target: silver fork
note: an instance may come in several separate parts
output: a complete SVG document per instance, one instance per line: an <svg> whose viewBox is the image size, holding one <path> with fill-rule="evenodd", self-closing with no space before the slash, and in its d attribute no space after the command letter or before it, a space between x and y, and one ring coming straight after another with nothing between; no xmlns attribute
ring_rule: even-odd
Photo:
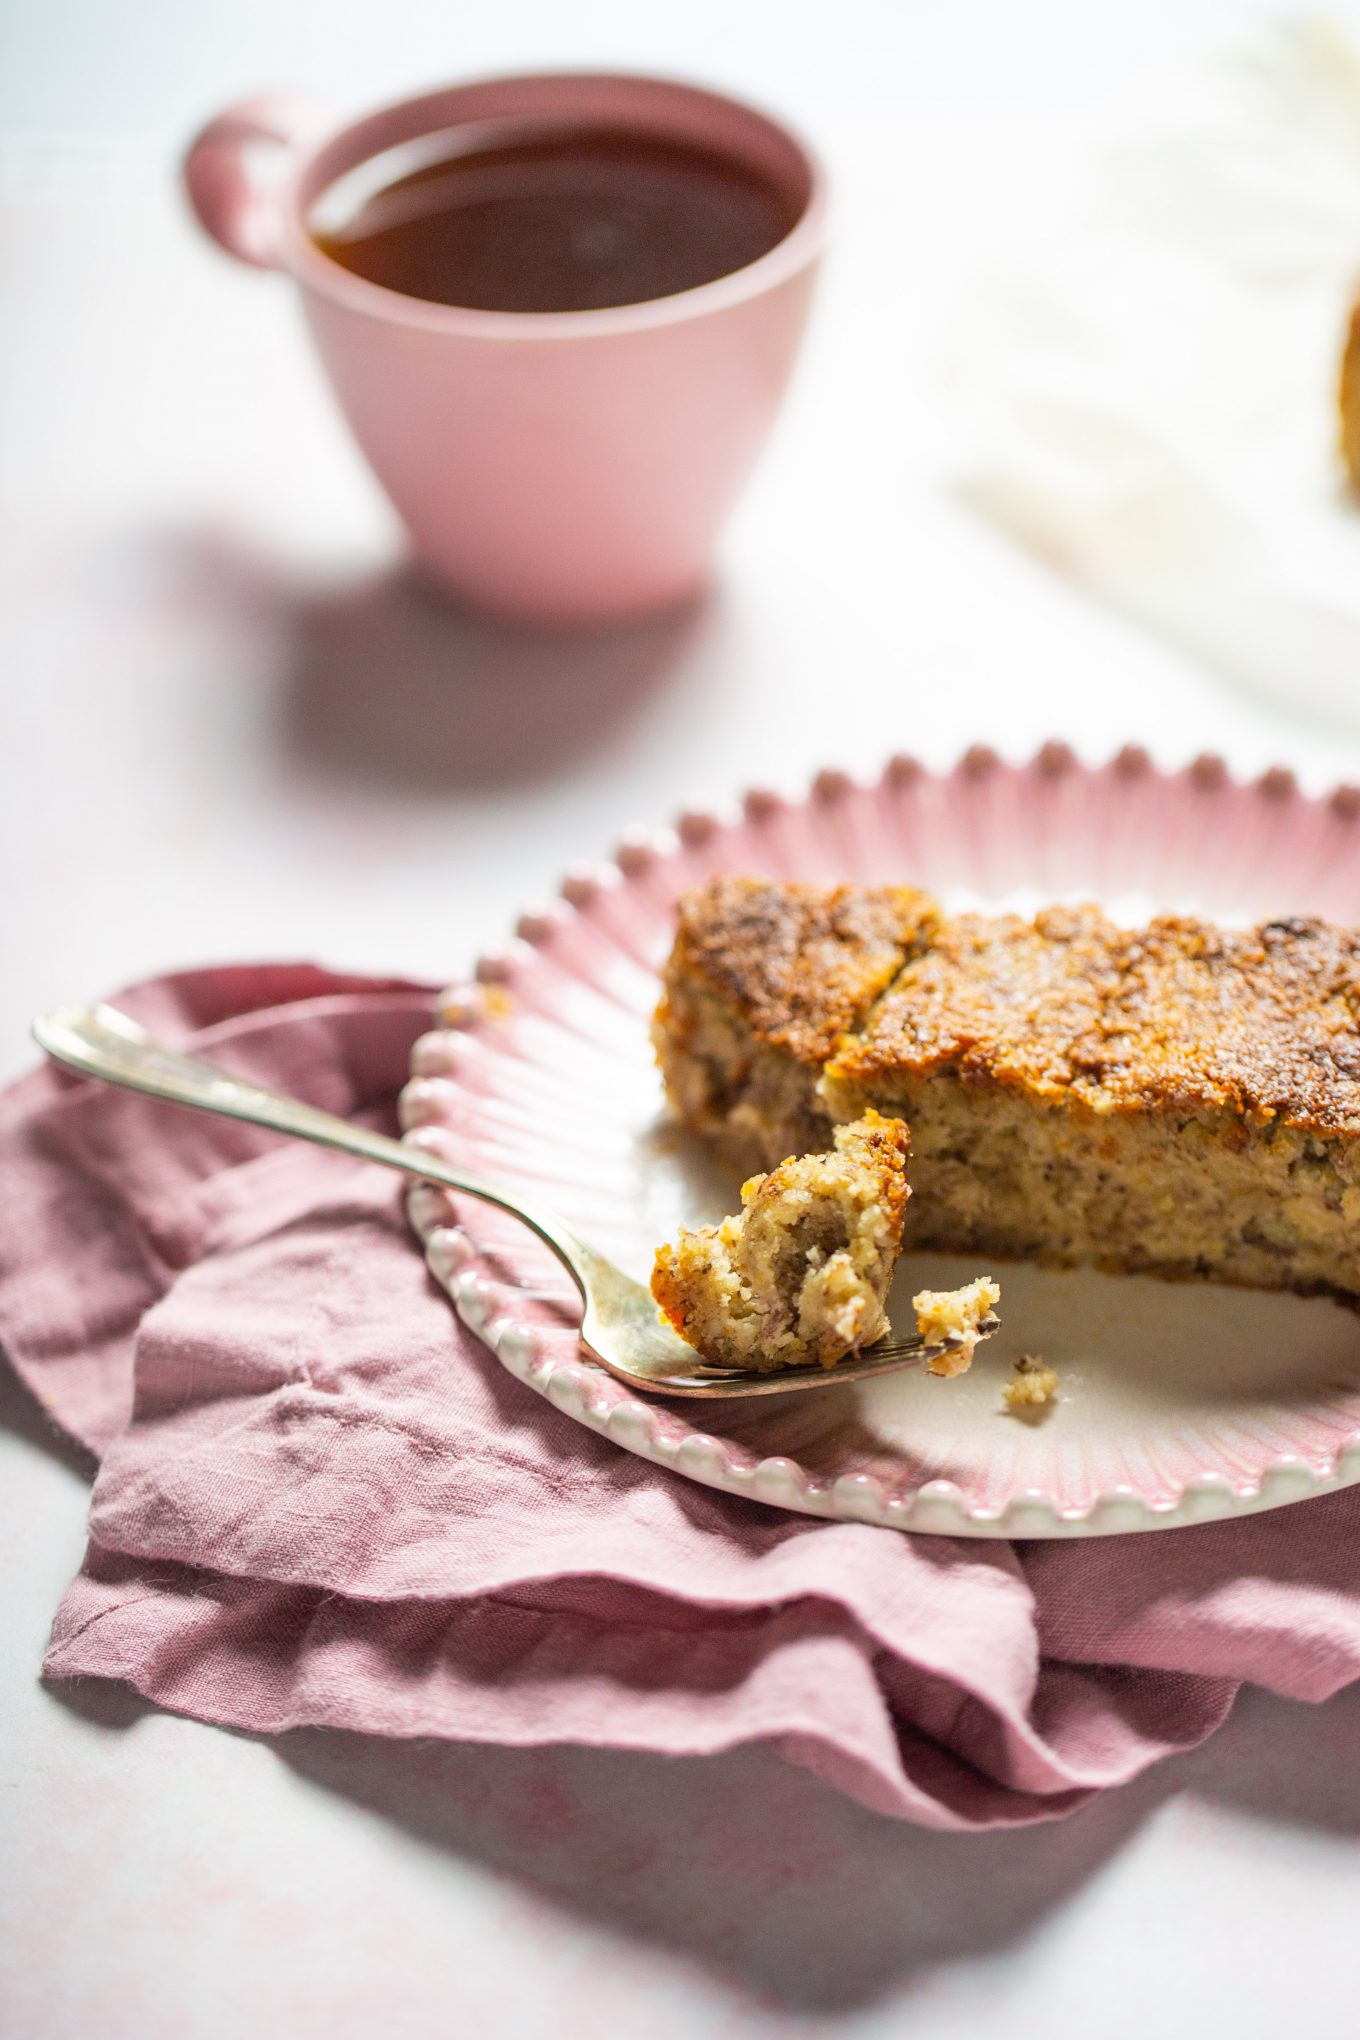
<svg viewBox="0 0 1360 2040"><path fill-rule="evenodd" d="M49 1056L81 1074L152 1095L166 1101L254 1123L275 1132L334 1148L487 1202L518 1218L544 1242L570 1274L585 1306L579 1336L588 1353L610 1373L641 1391L662 1395L713 1398L807 1392L873 1378L951 1354L965 1342L956 1336L931 1345L919 1338L883 1343L840 1362L834 1369L788 1368L772 1373L711 1367L662 1320L650 1292L581 1240L551 1211L413 1146L347 1122L298 1100L257 1087L160 1043L118 1009L103 1004L61 1010L34 1021L33 1036ZM995 1332L1000 1322L992 1313L978 1326L981 1338Z"/></svg>

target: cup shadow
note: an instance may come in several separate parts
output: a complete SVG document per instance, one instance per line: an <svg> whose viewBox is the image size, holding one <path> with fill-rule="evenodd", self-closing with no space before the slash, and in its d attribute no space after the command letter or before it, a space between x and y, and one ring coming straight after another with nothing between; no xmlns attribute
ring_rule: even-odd
<svg viewBox="0 0 1360 2040"><path fill-rule="evenodd" d="M293 764L310 772L413 792L487 789L546 778L587 757L619 722L636 714L671 678L703 621L708 602L702 597L671 613L601 633L556 636L523 630L460 610L407 567L307 604L293 618L292 660L281 695L280 746Z"/></svg>
<svg viewBox="0 0 1360 2040"><path fill-rule="evenodd" d="M713 628L722 597L710 589L666 613L601 630L552 632L522 627L462 608L405 559L342 584L292 580L278 563L219 533L203 531L154 540L161 576L228 635L260 643L254 658L273 669L272 743L286 771L336 785L423 796L531 785L558 776L586 759L682 680L697 642Z"/></svg>

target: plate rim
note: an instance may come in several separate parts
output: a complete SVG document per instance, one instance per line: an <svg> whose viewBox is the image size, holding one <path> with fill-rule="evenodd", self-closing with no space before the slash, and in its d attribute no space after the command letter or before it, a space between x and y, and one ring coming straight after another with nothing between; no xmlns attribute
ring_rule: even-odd
<svg viewBox="0 0 1360 2040"><path fill-rule="evenodd" d="M1086 1506L1066 1508L1039 1489L1024 1490L995 1512L970 1503L954 1482L935 1478L908 1492L890 1493L874 1474L856 1473L820 1479L783 1454L758 1458L748 1449L691 1427L672 1403L635 1394L578 1351L567 1358L554 1337L516 1311L517 1289L494 1279L474 1236L458 1221L449 1198L429 1183L413 1185L406 1204L433 1278L449 1297L459 1318L508 1371L566 1415L628 1452L704 1486L813 1518L870 1523L904 1532L975 1539L1044 1541L1134 1534L1193 1527L1262 1513L1360 1484L1360 1426L1338 1442L1327 1468L1293 1452L1280 1452L1254 1480L1235 1483L1219 1473L1193 1476L1166 1503L1155 1503L1122 1484L1095 1494ZM607 887L642 878L651 867L704 844L725 828L781 810L832 806L854 792L873 793L895 783L985 777L998 769L1046 780L1106 774L1208 791L1256 792L1276 811L1288 803L1331 814L1360 837L1360 790L1344 782L1317 796L1303 793L1289 767L1272 766L1250 780L1234 776L1217 754L1201 754L1179 770L1159 767L1141 745L1127 744L1101 765L1085 765L1065 741L1047 741L1028 759L1010 765L988 745L972 745L942 771L900 753L890 757L879 775L861 779L831 767L816 774L801 793L783 795L752 788L732 810L689 807L668 827L628 831L613 857L568 869L558 901L518 917L514 943L535 950ZM405 1141L417 1147L438 1143L422 1088L443 1036L480 1014L488 991L513 974L515 950L492 951L477 958L471 978L452 985L440 1001L439 1025L416 1042L401 1105Z"/></svg>

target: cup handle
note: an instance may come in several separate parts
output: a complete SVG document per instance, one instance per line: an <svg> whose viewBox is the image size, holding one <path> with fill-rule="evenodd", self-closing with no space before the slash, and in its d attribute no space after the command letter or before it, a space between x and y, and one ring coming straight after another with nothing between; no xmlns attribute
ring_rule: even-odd
<svg viewBox="0 0 1360 2040"><path fill-rule="evenodd" d="M182 165L183 182L190 203L201 225L224 250L247 264L272 270L283 266L280 176L259 175L259 159L267 153L291 156L325 124L325 115L313 103L292 95L273 94L241 101L209 121L189 146Z"/></svg>

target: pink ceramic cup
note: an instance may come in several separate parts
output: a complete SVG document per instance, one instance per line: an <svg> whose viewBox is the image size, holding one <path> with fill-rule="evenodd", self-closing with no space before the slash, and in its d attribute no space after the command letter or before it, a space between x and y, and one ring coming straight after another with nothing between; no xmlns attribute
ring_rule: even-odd
<svg viewBox="0 0 1360 2040"><path fill-rule="evenodd" d="M777 411L801 337L824 232L825 188L818 162L793 134L752 108L703 89L643 76L562 74L503 78L434 91L327 133L323 118L293 99L246 101L213 120L190 146L183 170L189 197L204 228L243 262L288 271L298 284L309 325L350 426L428 568L463 599L538 624L590 624L634 616L681 601L705 581L719 528L754 462ZM702 287L636 305L588 312L505 314L426 303L361 279L325 256L305 230L311 205L338 176L393 145L466 122L523 117L599 122L685 138L746 160L792 195L799 214L793 230L759 261ZM261 155L281 156L271 177Z"/></svg>

